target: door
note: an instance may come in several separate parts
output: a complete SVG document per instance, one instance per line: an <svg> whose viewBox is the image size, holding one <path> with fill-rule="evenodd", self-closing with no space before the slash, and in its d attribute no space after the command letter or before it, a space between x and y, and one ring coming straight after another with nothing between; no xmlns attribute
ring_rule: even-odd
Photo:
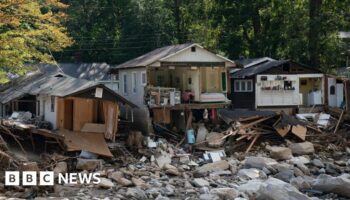
<svg viewBox="0 0 350 200"><path fill-rule="evenodd" d="M74 103L73 105L73 100L65 100L64 103L64 129L71 130L73 130L73 109Z"/></svg>

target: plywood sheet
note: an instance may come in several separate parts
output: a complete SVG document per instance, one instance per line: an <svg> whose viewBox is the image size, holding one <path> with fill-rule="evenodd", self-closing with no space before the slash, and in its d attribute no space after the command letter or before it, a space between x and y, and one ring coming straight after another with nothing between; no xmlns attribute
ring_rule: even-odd
<svg viewBox="0 0 350 200"><path fill-rule="evenodd" d="M305 140L307 129L306 127L299 125L295 126L293 126L292 129L292 133L298 137L303 140Z"/></svg>
<svg viewBox="0 0 350 200"><path fill-rule="evenodd" d="M106 129L106 128L105 124L89 123L85 123L81 130L81 132L99 133L105 133Z"/></svg>
<svg viewBox="0 0 350 200"><path fill-rule="evenodd" d="M67 151L80 151L82 150L91 152L101 156L109 157L113 157L112 153L110 151L104 138L104 134L102 133L94 133L80 132L76 132L65 130L61 130L57 133L65 137L64 142L67 148Z"/></svg>
<svg viewBox="0 0 350 200"><path fill-rule="evenodd" d="M286 127L279 128L275 128L275 129L279 135L282 135L280 136L285 137L290 130L291 129L291 125L287 125Z"/></svg>
<svg viewBox="0 0 350 200"><path fill-rule="evenodd" d="M89 99L74 98L74 117L73 130L76 131L80 131L82 127L83 127L85 123L92 123L94 120L94 105L93 100Z"/></svg>
<svg viewBox="0 0 350 200"><path fill-rule="evenodd" d="M162 108L154 108L153 111L153 121L157 123L164 123L168 124L171 123L171 118L170 109Z"/></svg>

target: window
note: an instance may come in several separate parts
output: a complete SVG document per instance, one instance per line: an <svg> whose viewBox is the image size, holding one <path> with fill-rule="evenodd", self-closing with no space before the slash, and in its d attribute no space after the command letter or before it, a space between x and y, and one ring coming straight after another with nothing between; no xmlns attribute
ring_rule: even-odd
<svg viewBox="0 0 350 200"><path fill-rule="evenodd" d="M226 76L226 72L222 72L221 75L221 81L222 87L222 91L226 91L227 90L226 81L227 81Z"/></svg>
<svg viewBox="0 0 350 200"><path fill-rule="evenodd" d="M146 73L147 72L141 72L141 85L144 86L147 84Z"/></svg>
<svg viewBox="0 0 350 200"><path fill-rule="evenodd" d="M126 96L127 94L127 75L125 72L123 75L123 92Z"/></svg>
<svg viewBox="0 0 350 200"><path fill-rule="evenodd" d="M335 95L335 86L333 85L331 86L330 87L330 95Z"/></svg>
<svg viewBox="0 0 350 200"><path fill-rule="evenodd" d="M51 112L55 112L55 97L53 96L51 96Z"/></svg>
<svg viewBox="0 0 350 200"><path fill-rule="evenodd" d="M132 75L132 89L133 93L136 93L137 91L137 78L136 74L137 76L136 72L133 72Z"/></svg>
<svg viewBox="0 0 350 200"><path fill-rule="evenodd" d="M191 85L192 83L192 78L190 76L188 79L188 84Z"/></svg>
<svg viewBox="0 0 350 200"><path fill-rule="evenodd" d="M118 81L119 79L118 74L111 74L111 80L114 81Z"/></svg>
<svg viewBox="0 0 350 200"><path fill-rule="evenodd" d="M235 88L235 92L252 92L253 90L253 84L252 80L235 80L234 82Z"/></svg>
<svg viewBox="0 0 350 200"><path fill-rule="evenodd" d="M191 47L191 52L196 52L196 47L192 46L194 47Z"/></svg>

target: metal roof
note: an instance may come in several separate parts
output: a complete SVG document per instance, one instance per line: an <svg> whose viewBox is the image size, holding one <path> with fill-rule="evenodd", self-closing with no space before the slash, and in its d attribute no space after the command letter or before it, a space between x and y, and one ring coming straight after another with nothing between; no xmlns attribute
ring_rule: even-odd
<svg viewBox="0 0 350 200"><path fill-rule="evenodd" d="M275 60L276 59L273 59L269 57L263 57L259 58L251 58L243 59L245 58L241 59L235 60L235 64L236 63L244 67L244 68L249 67L254 65L259 64L263 62Z"/></svg>
<svg viewBox="0 0 350 200"><path fill-rule="evenodd" d="M232 78L237 78L248 77L261 73L274 67L279 66L290 61L286 60L278 60L280 61L275 60L271 60L271 61L264 62L260 64L259 64L236 71L230 74Z"/></svg>

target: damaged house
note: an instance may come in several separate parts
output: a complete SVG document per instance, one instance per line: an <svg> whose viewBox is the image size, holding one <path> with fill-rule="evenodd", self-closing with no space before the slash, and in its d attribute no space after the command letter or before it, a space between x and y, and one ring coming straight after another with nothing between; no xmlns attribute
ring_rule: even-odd
<svg viewBox="0 0 350 200"><path fill-rule="evenodd" d="M231 70L231 97L233 108L265 109L272 110L276 108L283 108L290 113L296 108L301 107L311 107L315 105L324 105L327 98L324 85L325 85L325 75L317 69L313 68L288 60L276 60L269 58L262 58L260 59L238 60L237 63L243 63L243 68L238 70Z"/></svg>
<svg viewBox="0 0 350 200"><path fill-rule="evenodd" d="M65 136L72 135L71 133L86 132L95 132L103 133L104 138L115 141L116 134L118 129L119 113L119 105L125 105L133 108L137 106L127 100L109 88L102 84L97 82L74 78L63 73L52 72L44 73L38 70L12 81L3 87L0 93L0 99L3 116L11 116L2 122L11 127L16 127L36 133L40 132L37 128L41 130L45 129L50 134L52 129ZM25 118L18 120L18 113L27 113Z"/></svg>
<svg viewBox="0 0 350 200"><path fill-rule="evenodd" d="M186 115L184 115L184 111L199 110L203 113L205 109L211 115L215 115L216 109L228 106L230 102L227 97L229 92L228 69L235 66L234 62L226 58L208 51L198 44L192 43L187 44L173 45L157 49L112 68L111 73L118 74L120 85L118 93L143 109L135 113L135 121L145 122L144 118L148 118L148 109L151 111L154 122L159 123L176 125L176 127L184 127ZM144 124L138 127L144 127L149 125Z"/></svg>

